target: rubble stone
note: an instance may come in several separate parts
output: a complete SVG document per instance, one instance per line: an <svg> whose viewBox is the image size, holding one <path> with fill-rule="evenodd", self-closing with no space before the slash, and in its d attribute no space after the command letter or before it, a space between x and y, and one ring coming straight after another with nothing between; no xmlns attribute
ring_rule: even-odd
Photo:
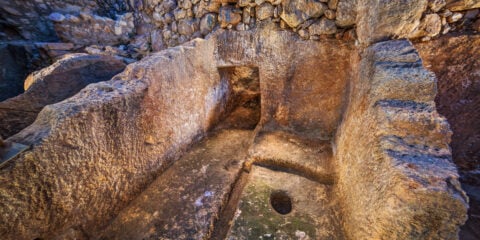
<svg viewBox="0 0 480 240"><path fill-rule="evenodd" d="M434 12L438 12L440 10L447 4L446 0L429 0L428 3L429 8Z"/></svg>
<svg viewBox="0 0 480 240"><path fill-rule="evenodd" d="M184 20L179 21L178 28L178 33L182 34L183 35L187 35L187 36L191 35L196 31L196 27L197 23L195 21L191 20L187 20L183 19Z"/></svg>
<svg viewBox="0 0 480 240"><path fill-rule="evenodd" d="M337 8L337 7L339 0L328 0L328 7L333 10L336 10Z"/></svg>
<svg viewBox="0 0 480 240"><path fill-rule="evenodd" d="M431 37L437 36L440 32L442 28L442 24L440 16L436 14L428 14L424 16L416 30L409 37L413 38L424 37L426 36Z"/></svg>
<svg viewBox="0 0 480 240"><path fill-rule="evenodd" d="M323 15L325 11L328 7L323 3L313 0L282 0L282 10L280 16L290 27L294 28L296 27L305 21L311 18L317 18Z"/></svg>
<svg viewBox="0 0 480 240"><path fill-rule="evenodd" d="M336 20L337 25L341 27L349 27L355 24L356 22L357 11L356 10L357 0L339 0L337 5Z"/></svg>
<svg viewBox="0 0 480 240"><path fill-rule="evenodd" d="M274 7L269 3L262 3L261 5L257 5L255 10L256 16L256 18L260 21L273 17L274 13Z"/></svg>
<svg viewBox="0 0 480 240"><path fill-rule="evenodd" d="M200 22L200 32L204 35L206 35L212 31L216 23L217 19L216 15L212 13L211 13L203 16Z"/></svg>
<svg viewBox="0 0 480 240"><path fill-rule="evenodd" d="M308 27L308 29L310 33L310 35L317 35L334 34L337 32L337 28L334 21L324 18L323 18L319 21L314 23Z"/></svg>
<svg viewBox="0 0 480 240"><path fill-rule="evenodd" d="M480 2L476 0L457 0L455 1L448 1L447 5L445 7L450 10L453 11L462 11L471 9L480 8Z"/></svg>
<svg viewBox="0 0 480 240"><path fill-rule="evenodd" d="M222 28L226 28L229 24L234 26L239 23L241 22L242 18L241 16L233 6L227 5L228 6L221 7L219 11L218 20Z"/></svg>

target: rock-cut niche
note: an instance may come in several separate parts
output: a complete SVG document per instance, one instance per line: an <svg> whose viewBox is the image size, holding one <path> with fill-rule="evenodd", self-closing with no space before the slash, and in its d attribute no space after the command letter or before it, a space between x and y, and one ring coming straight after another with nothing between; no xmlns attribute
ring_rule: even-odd
<svg viewBox="0 0 480 240"><path fill-rule="evenodd" d="M234 66L230 67L221 67L218 69L221 79L222 84L225 86L226 93L221 105L223 110L220 114L221 121L217 127L218 128L252 129L254 129L260 120L261 112L261 97L260 90L259 71L258 67L238 66Z"/></svg>

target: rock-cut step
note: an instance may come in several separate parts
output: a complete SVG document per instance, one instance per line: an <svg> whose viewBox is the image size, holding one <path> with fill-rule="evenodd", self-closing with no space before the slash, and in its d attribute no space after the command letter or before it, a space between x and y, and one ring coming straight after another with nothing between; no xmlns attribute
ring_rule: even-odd
<svg viewBox="0 0 480 240"><path fill-rule="evenodd" d="M223 130L208 138L194 147L184 156L176 162L160 176L143 192L125 208L101 234L100 239L204 239L209 237L212 232L214 222L219 216L224 205L228 200L231 191L246 159L249 145L253 136L253 131L235 130Z"/></svg>

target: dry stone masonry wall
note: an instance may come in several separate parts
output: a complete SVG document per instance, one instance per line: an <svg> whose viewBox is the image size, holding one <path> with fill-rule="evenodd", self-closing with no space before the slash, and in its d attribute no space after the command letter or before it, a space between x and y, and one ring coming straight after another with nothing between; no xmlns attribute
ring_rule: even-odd
<svg viewBox="0 0 480 240"><path fill-rule="evenodd" d="M36 41L50 40L74 43L78 47L69 49L76 52L83 47L89 46L105 54L104 46L115 46L121 51L125 51L135 58L140 58L150 53L181 44L198 37L204 37L219 28L241 31L252 29L267 22L273 22L283 29L296 32L303 39L318 40L322 38L354 39L358 33L362 35L368 33L370 28L381 35L372 37L374 42L382 39L394 37L427 40L452 31L480 31L479 11L480 2L471 0L423 0L398 3L387 1L373 2L369 0L185 0L128 0L40 1L11 1L1 0L1 5L3 34L0 39L18 38ZM360 42L366 41L360 36Z"/></svg>
<svg viewBox="0 0 480 240"><path fill-rule="evenodd" d="M20 39L24 40L43 41L49 41L56 40L55 33L52 26L52 22L47 18L51 13L58 11L64 13L68 13L72 14L82 12L91 12L99 7L98 6L95 1L91 0L34 0L16 1L6 0L0 0L0 6L1 12L0 17L1 21L0 26L0 39L5 40L16 40Z"/></svg>
<svg viewBox="0 0 480 240"><path fill-rule="evenodd" d="M480 31L480 21L479 14L480 2L471 0L459 1L437 0L429 0L427 3L428 8L424 12L421 20L417 27L409 36L409 38L422 38L422 41L427 41L434 37L445 34L451 31L459 30L468 31Z"/></svg>

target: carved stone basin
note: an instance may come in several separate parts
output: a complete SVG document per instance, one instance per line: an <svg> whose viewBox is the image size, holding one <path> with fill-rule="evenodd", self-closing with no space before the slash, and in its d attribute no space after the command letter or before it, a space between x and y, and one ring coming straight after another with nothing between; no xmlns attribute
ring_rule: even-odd
<svg viewBox="0 0 480 240"><path fill-rule="evenodd" d="M332 185L320 183L295 174L271 170L264 167L254 166L250 173L249 180L242 193L233 221L232 227L227 235L227 239L343 239L338 202L334 194Z"/></svg>

